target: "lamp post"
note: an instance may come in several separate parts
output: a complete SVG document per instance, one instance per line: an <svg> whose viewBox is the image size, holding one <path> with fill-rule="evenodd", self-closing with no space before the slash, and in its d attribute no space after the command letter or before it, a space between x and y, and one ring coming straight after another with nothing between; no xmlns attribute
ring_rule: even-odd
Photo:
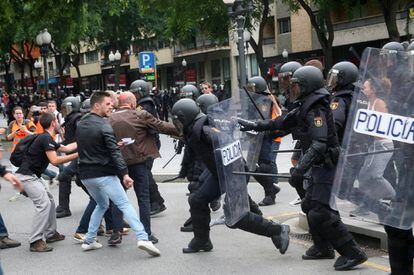
<svg viewBox="0 0 414 275"><path fill-rule="evenodd" d="M288 51L285 49L283 49L282 54L283 58L285 58L285 62L288 62Z"/></svg>
<svg viewBox="0 0 414 275"><path fill-rule="evenodd" d="M117 91L119 89L120 75L119 69L121 61L121 55L119 51L117 49L115 53L115 55L111 50L109 55L108 57L109 59L114 68L115 76L115 91Z"/></svg>
<svg viewBox="0 0 414 275"><path fill-rule="evenodd" d="M182 64L183 69L184 67L184 80L183 78L184 82L184 85L187 85L187 61L184 59L183 58L181 65Z"/></svg>
<svg viewBox="0 0 414 275"><path fill-rule="evenodd" d="M239 63L240 75L239 84L240 88L245 87L247 82L246 61L244 52L245 48L244 41L244 29L245 25L246 17L250 15L253 9L252 0L247 0L247 4L246 7L243 7L243 0L223 0L224 4L226 4L228 8L228 14L230 18L235 19L237 26L238 51L239 53Z"/></svg>
<svg viewBox="0 0 414 275"><path fill-rule="evenodd" d="M42 65L41 61L37 60L36 60L34 64L34 67L36 71L37 72L38 80L40 80L41 70ZM37 89L40 87L36 86Z"/></svg>
<svg viewBox="0 0 414 275"><path fill-rule="evenodd" d="M28 89L27 81L28 75L27 73L26 73L24 73L24 79L26 92Z"/></svg>
<svg viewBox="0 0 414 275"><path fill-rule="evenodd" d="M50 43L51 43L52 38L50 34L47 30L48 29L44 29L43 31L39 33L36 37L36 41L37 45L41 46L41 55L43 58L44 73L45 89L46 94L49 90L47 61L47 57Z"/></svg>

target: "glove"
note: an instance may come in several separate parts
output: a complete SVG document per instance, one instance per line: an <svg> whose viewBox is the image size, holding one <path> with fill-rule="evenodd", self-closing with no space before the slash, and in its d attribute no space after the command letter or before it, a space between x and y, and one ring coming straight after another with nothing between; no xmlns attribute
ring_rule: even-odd
<svg viewBox="0 0 414 275"><path fill-rule="evenodd" d="M290 170L290 172L291 176L289 180L289 184L293 187L296 188L296 186L300 186L303 182L304 178L304 171L301 170L297 168L293 167Z"/></svg>
<svg viewBox="0 0 414 275"><path fill-rule="evenodd" d="M240 126L241 126L240 129L242 131L248 131L255 130L257 127L257 123L252 121L246 120L238 117L237 120Z"/></svg>

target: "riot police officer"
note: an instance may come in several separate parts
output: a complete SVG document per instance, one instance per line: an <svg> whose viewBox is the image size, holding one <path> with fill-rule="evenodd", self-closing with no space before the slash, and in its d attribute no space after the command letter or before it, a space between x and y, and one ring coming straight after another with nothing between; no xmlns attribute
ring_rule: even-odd
<svg viewBox="0 0 414 275"><path fill-rule="evenodd" d="M182 132L186 143L194 157L203 162L206 168L200 177L200 181L203 181L201 187L195 192L189 196L190 211L193 224L194 237L188 245L188 247L183 249L183 253L193 253L201 251L210 251L213 247L209 235L210 212L208 204L221 195L218 179L218 173L214 155L214 148L211 141L216 137L214 131L206 115L202 113L196 103L190 99L181 99L172 107L173 122ZM269 237L283 255L287 249L289 244L289 226L277 224L251 212L247 212L242 219L237 222L234 227L253 233Z"/></svg>
<svg viewBox="0 0 414 275"><path fill-rule="evenodd" d="M188 189L191 194L195 192L200 187L200 183L199 178L201 174L206 168L202 161L191 158L194 157L190 152L191 149L187 146L184 147L184 153L179 174L180 178L186 178L189 182ZM218 103L218 98L213 94L204 94L197 98L197 103L203 113L207 114L208 107L214 104ZM180 229L183 232L192 232L193 230L191 217L188 218ZM210 207L212 211L216 211L221 207L220 198L218 198L210 203Z"/></svg>
<svg viewBox="0 0 414 275"><path fill-rule="evenodd" d="M147 82L143 80L136 80L131 84L130 89L131 92L134 93L137 99L137 105L141 108L152 114L154 117L159 118L155 103L154 102L150 95L150 88ZM151 211L151 215L155 215L161 212L166 210L165 202L158 189L158 186L155 181L151 172L153 165L154 160L152 159L147 162L149 174L148 176L150 180L150 191ZM159 135L156 131L150 130L150 134L153 135L158 150L160 150L161 145Z"/></svg>
<svg viewBox="0 0 414 275"><path fill-rule="evenodd" d="M263 173L270 173L277 174L278 172L276 161L277 152L274 152L279 149L281 141L280 137L275 138L268 134L263 135L261 149L259 155L256 172ZM276 101L268 89L267 84L264 78L260 76L256 76L249 79L247 85L247 90L260 95L270 97L272 101L271 107L268 114L263 114L266 116L273 119L281 115L281 110ZM275 205L276 194L280 192L280 188L276 185L279 180L275 177L254 176L255 178L264 189L265 196L259 204L261 206Z"/></svg>
<svg viewBox="0 0 414 275"><path fill-rule="evenodd" d="M58 176L59 184L59 204L56 209L57 218L61 218L71 216L71 212L69 206L70 197L71 189L71 185L72 177L76 174L77 170L77 160L74 160L68 164ZM61 107L62 114L66 120L62 126L65 130L63 145L75 142L75 137L77 125L78 122L82 116L80 110L81 104L78 98L74 97L68 97L63 100Z"/></svg>
<svg viewBox="0 0 414 275"><path fill-rule="evenodd" d="M322 72L313 66L305 66L296 70L292 76L289 99L292 103L296 101L300 105L287 114L274 120L253 122L240 119L243 130L253 130L262 131L267 130L288 129L295 133L301 142L301 147L303 154L297 165L291 172L291 181L300 185L306 177L306 195L302 205L302 209L306 214L314 245L301 257L306 260L313 259L333 259L335 255L332 247L341 255L336 261L334 265L335 270L348 270L366 261L367 256L356 243L341 220L338 212L330 208L330 197L335 170L335 165L339 152L339 146L332 113L329 106L330 93L324 88L325 84Z"/></svg>
<svg viewBox="0 0 414 275"><path fill-rule="evenodd" d="M189 84L187 85L183 86L180 92L180 98L189 98L195 100L200 96L200 93L198 89L194 85Z"/></svg>

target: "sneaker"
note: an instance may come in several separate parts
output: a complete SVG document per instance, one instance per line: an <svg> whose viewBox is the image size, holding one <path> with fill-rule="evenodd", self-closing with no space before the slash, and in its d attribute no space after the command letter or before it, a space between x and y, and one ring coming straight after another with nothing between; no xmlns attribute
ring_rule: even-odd
<svg viewBox="0 0 414 275"><path fill-rule="evenodd" d="M222 216L216 219L211 221L210 223L210 227L217 225L221 225L225 224L225 215L222 215Z"/></svg>
<svg viewBox="0 0 414 275"><path fill-rule="evenodd" d="M154 256L160 256L160 252L154 245L151 241L143 240L139 240L137 243L137 247L147 252L149 255Z"/></svg>
<svg viewBox="0 0 414 275"><path fill-rule="evenodd" d="M53 248L47 245L46 242L41 239L30 244L30 251L33 252L49 252L53 250Z"/></svg>
<svg viewBox="0 0 414 275"><path fill-rule="evenodd" d="M122 243L122 234L118 232L114 232L110 237L108 241L108 245L113 246L117 245Z"/></svg>
<svg viewBox="0 0 414 275"><path fill-rule="evenodd" d="M46 239L47 244L48 243L51 243L64 240L65 238L65 236L61 234L56 231L55 231L54 235L49 238Z"/></svg>
<svg viewBox="0 0 414 275"><path fill-rule="evenodd" d="M12 248L17 247L21 245L21 243L15 240L11 239L7 236L3 237L0 237L0 249Z"/></svg>
<svg viewBox="0 0 414 275"><path fill-rule="evenodd" d="M63 209L62 211L56 213L56 218L62 218L71 216L71 211L67 209Z"/></svg>
<svg viewBox="0 0 414 275"><path fill-rule="evenodd" d="M334 250L330 248L325 251L321 251L314 245L308 249L302 257L303 260L312 260L329 259L333 259L335 258L335 254Z"/></svg>
<svg viewBox="0 0 414 275"><path fill-rule="evenodd" d="M121 234L124 235L128 235L130 231L130 228L126 227L124 227L123 229L122 227Z"/></svg>
<svg viewBox="0 0 414 275"><path fill-rule="evenodd" d="M257 204L260 206L267 206L274 205L275 203L275 196L265 196L263 200Z"/></svg>
<svg viewBox="0 0 414 275"><path fill-rule="evenodd" d="M87 234L79 233L75 233L73 237L75 241L77 241L79 243L84 243L85 239L85 235Z"/></svg>
<svg viewBox="0 0 414 275"><path fill-rule="evenodd" d="M102 248L102 244L101 244L95 240L93 243L89 243L86 241L83 243L81 247L82 247L83 251L87 251L94 250Z"/></svg>
<svg viewBox="0 0 414 275"><path fill-rule="evenodd" d="M163 204L161 204L157 206L152 206L151 209L150 216L153 216L158 214L166 210L166 206Z"/></svg>
<svg viewBox="0 0 414 275"><path fill-rule="evenodd" d="M101 224L99 227L97 234L99 236L103 236L105 233L105 229L103 225ZM112 232L111 233L112 235Z"/></svg>

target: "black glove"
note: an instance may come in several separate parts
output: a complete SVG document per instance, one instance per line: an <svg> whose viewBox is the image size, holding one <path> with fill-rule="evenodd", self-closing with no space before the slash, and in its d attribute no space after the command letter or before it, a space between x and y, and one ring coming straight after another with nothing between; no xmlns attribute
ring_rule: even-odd
<svg viewBox="0 0 414 275"><path fill-rule="evenodd" d="M291 176L289 180L289 184L293 187L296 188L296 186L299 186L303 184L304 176L304 171L301 170L294 167L293 166L290 170L290 172Z"/></svg>
<svg viewBox="0 0 414 275"><path fill-rule="evenodd" d="M241 118L237 118L237 120L240 126L241 126L240 129L242 131L246 131L255 130L257 126L257 122L255 122L247 120Z"/></svg>

